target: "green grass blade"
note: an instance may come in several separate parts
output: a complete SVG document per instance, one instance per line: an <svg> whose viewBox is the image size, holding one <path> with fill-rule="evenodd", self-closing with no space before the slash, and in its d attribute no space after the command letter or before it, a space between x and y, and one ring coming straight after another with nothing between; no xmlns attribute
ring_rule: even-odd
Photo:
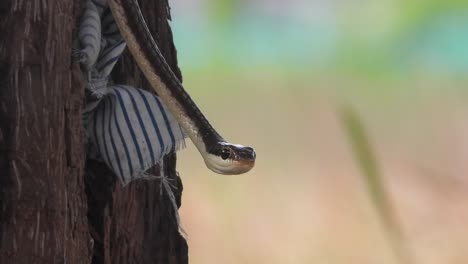
<svg viewBox="0 0 468 264"><path fill-rule="evenodd" d="M346 133L352 148L354 156L362 172L363 181L366 183L370 199L375 208L384 228L386 232L389 243L399 263L408 264L413 264L414 262L409 251L405 246L403 233L391 205L389 197L386 190L382 175L379 170L377 160L372 150L372 148L364 127L360 119L351 107L344 107L340 113L341 121Z"/></svg>

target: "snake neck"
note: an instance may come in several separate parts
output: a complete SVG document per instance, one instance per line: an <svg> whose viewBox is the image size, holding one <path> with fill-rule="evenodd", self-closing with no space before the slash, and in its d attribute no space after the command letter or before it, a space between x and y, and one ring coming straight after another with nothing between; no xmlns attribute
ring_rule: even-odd
<svg viewBox="0 0 468 264"><path fill-rule="evenodd" d="M181 83L168 64L155 42L147 26L140 9L136 0L109 0L108 2L116 22L127 45L136 62L155 91L161 98L189 137L203 155L210 151L210 146L225 141L215 130L204 116L183 87Z"/></svg>

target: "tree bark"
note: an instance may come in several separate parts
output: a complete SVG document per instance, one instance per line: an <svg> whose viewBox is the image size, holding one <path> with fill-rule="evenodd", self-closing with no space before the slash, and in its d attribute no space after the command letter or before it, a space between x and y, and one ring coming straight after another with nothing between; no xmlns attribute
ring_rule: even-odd
<svg viewBox="0 0 468 264"><path fill-rule="evenodd" d="M138 181L123 187L103 164L86 160L86 140L81 115L84 102L84 84L78 63L73 61L71 56L73 44L77 35L77 23L84 6L84 0L40 0L1 0L0 6L0 263L188 263L187 244L178 231L174 209L166 193L161 191L160 182L156 180ZM139 0L148 25L168 62L180 78L180 72L177 67L176 54L168 21L170 15L167 1ZM148 84L127 52L114 71L116 82L147 88ZM175 170L175 154L165 158L164 171L173 179L175 187L173 191L179 207L182 184Z"/></svg>

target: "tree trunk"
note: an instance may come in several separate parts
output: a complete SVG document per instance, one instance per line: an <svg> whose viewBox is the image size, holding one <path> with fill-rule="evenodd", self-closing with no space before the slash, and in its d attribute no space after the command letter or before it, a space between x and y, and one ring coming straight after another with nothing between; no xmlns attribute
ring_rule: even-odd
<svg viewBox="0 0 468 264"><path fill-rule="evenodd" d="M161 193L160 182L156 180L134 182L123 188L104 164L86 160L86 140L81 117L84 100L84 84L78 63L72 60L72 43L76 40L78 19L83 10L84 0L40 0L1 0L0 6L0 263L188 263L187 244L178 231L174 208L165 192ZM149 27L168 62L180 78L170 29L168 24L169 10L167 1L139 0ZM127 52L115 69L116 82L147 88L147 83ZM179 207L182 184L175 170L175 154L166 158L164 167L167 175L174 179L176 201Z"/></svg>

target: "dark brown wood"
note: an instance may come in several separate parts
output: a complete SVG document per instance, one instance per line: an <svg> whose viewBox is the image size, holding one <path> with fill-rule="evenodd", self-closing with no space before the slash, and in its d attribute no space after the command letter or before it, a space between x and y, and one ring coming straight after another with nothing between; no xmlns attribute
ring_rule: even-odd
<svg viewBox="0 0 468 264"><path fill-rule="evenodd" d="M91 259L90 240L88 229L86 197L83 191L84 153L81 114L83 87L78 74L79 70L78 65L72 63L70 54L76 11L73 1L1 1L0 12L0 197L0 263L82 263Z"/></svg>
<svg viewBox="0 0 468 264"><path fill-rule="evenodd" d="M86 161L85 152L85 138L81 116L84 94L84 88L78 64L72 61L71 55L72 45L76 35L76 24L85 1L75 0L43 0L39 1L1 0L0 5L0 263L188 263L187 244L178 231L173 208L166 193L161 193L160 181L138 181L123 187L106 167L96 162ZM168 24L169 10L167 1L139 0L148 24L168 62L180 78L170 29ZM116 68L115 76L118 82L148 88L147 84L131 57L127 53ZM172 155L165 160L165 171L173 180L176 200L179 207L182 184L175 170L176 157Z"/></svg>

